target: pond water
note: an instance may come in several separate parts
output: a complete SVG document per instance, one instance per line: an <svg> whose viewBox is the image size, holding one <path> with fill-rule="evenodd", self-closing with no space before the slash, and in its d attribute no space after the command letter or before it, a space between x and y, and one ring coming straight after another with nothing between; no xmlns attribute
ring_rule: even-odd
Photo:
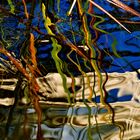
<svg viewBox="0 0 140 140"><path fill-rule="evenodd" d="M54 105L45 103L41 103L43 113L41 125L42 133L45 140L53 139L54 140L83 140L90 139L89 136L91 135L93 139L97 140L104 139L110 140L119 139L126 139L124 140L133 139L140 139L139 132L140 126L139 122L140 112L140 105L131 101L127 101L125 102L119 102L111 104L115 112L115 124L110 123L109 117L107 114L107 110L103 107L99 105L96 106L92 104L88 104L91 108L91 113L89 117L89 111L85 105L80 102L75 105L71 107L61 102L57 103ZM0 110L1 110L0 131L1 139L6 139L11 140L15 139L19 140L32 139L36 139L37 129L37 117L35 111L32 107L28 107L18 106L10 113L10 107L2 107L1 105ZM89 119L91 124L89 125Z"/></svg>
<svg viewBox="0 0 140 140"><path fill-rule="evenodd" d="M139 0L132 1L130 0L76 0L58 0L50 1L38 0L34 1L24 0L6 0L1 0L0 3L0 140L92 140L140 140L140 130L139 126L140 120L140 45L140 4ZM37 99L38 103L31 99Z"/></svg>
<svg viewBox="0 0 140 140"><path fill-rule="evenodd" d="M46 79L51 77L52 80L50 81L51 85L50 91L52 92L52 99L50 95L49 101L40 101L41 109L43 114L42 115L41 125L42 135L43 139L47 140L51 139L56 140L83 140L90 139L90 135L95 140L105 139L109 140L130 139L140 139L139 130L140 105L139 103L140 99L139 96L140 86L140 82L135 72L127 72L122 74L116 73L110 73L109 75L110 79L106 85L106 89L107 89L109 93L108 100L107 100L110 104L114 111L114 123L111 122L110 113L109 115L108 111L105 106L102 105L96 96L96 103L93 97L93 102L88 102L84 103L81 96L82 94L82 86L77 92L76 103L69 105L67 101L63 101L63 97L65 98L67 94L64 91L61 78L58 74L51 74L45 77ZM0 100L0 111L1 115L0 120L0 133L1 139L6 139L11 140L15 139L19 140L32 139L36 139L38 128L37 119L37 115L33 106L21 104L23 100L15 106L13 100L15 100L12 96L12 90L8 95L8 91L3 92L3 96ZM85 98L87 98L89 94L88 91L89 91L87 86L84 90L85 94ZM61 90L61 98L54 99L59 92ZM78 83L82 77L78 76L76 80L77 80L77 86L81 83ZM95 95L100 97L100 95L97 88L97 95ZM88 73L91 79L93 78L91 73ZM46 83L40 83L40 87ZM67 77L67 81L69 81L69 77ZM1 89L4 88L1 84ZM68 82L67 85L71 85ZM52 91L57 91L55 93ZM93 82L90 83L93 84Z"/></svg>

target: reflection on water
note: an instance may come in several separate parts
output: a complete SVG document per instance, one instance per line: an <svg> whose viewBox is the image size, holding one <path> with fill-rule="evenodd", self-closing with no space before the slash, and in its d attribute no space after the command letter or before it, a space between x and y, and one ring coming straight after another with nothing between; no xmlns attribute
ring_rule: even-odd
<svg viewBox="0 0 140 140"><path fill-rule="evenodd" d="M89 132L94 140L98 140L103 139L108 140L131 139L140 139L139 130L140 132L140 111L139 96L140 82L135 72L127 72L122 74L116 73L110 73L109 76L110 77L106 85L106 87L109 93L108 101L114 110L115 114L114 118L115 122L113 125L110 121L110 117L105 108L98 100L98 104L92 103L88 103L88 106L90 106L90 111L84 103L80 101L82 89L82 85L80 82L81 77L76 77L76 86L81 85L81 88L78 88L76 96L77 100L76 104L72 104L70 107L66 102L61 102L62 97L66 97L66 93L65 93L63 88L61 79L58 74L51 74L45 77L49 79L48 81L51 86L49 89L51 92L47 93L46 89L42 89L43 94L47 94L51 95L53 99L56 94L59 94L59 88L61 92L61 98L57 98L57 102L49 101L40 101L42 112L43 112L41 126L44 140L85 140L90 139ZM3 92L6 96L0 99L1 108L0 106L0 133L1 139L6 139L11 140L15 139L19 140L32 139L36 139L37 127L37 116L35 111L33 107L31 106L20 104L14 108L9 105L13 105L14 98L6 97L9 93ZM85 97L88 97L88 86L85 90ZM88 73L91 80L90 84L93 84L92 74ZM43 82L41 86L41 78L37 80L40 82L40 87L45 86ZM67 83L69 87L69 83L71 82L67 76ZM98 88L95 88L98 96ZM1 84L1 89L5 90ZM9 91L13 92L10 88ZM94 94L93 96L93 100L94 102ZM57 80L56 82L55 77ZM129 96L129 98L126 97ZM122 99L125 98L125 100Z"/></svg>
<svg viewBox="0 0 140 140"><path fill-rule="evenodd" d="M109 100L108 102L114 102L123 100L124 96L126 101L126 96L128 96L128 100L134 100L138 102L140 101L139 90L140 92L140 82L138 76L136 72L128 72L120 73L115 72L111 73L108 73L108 80L106 84L105 83L105 87L108 92ZM36 79L38 84L40 87L40 91L39 91L42 96L40 96L41 101L42 100L46 100L51 99L49 100L54 100L54 98L67 98L67 94L63 86L63 81L59 73L50 73L43 77L41 77ZM100 99L100 93L97 80L97 75L94 73L89 72L85 75L87 76L79 76L75 77L75 89L76 93L77 94L73 95L73 91L71 91L72 87L71 82L72 84L72 79L69 77L66 78L66 83L72 97L75 96L76 101L79 101L83 99L82 94L83 90L84 92L84 97L88 99L90 92L90 88L95 91L96 95L96 96L93 93L92 98L94 99L96 98L96 102L98 102L97 100L98 96ZM0 97L4 97L4 99L0 100L0 104L4 105L8 105L13 104L14 98L6 98L9 96L11 97L16 86L17 80L12 78L10 79L0 79L0 83L1 83L0 87L1 91L3 91L0 96ZM23 81L21 85L22 90L23 92L27 92L27 82ZM102 72L103 82L106 80L106 75ZM21 101L26 102L24 96L22 100ZM9 85L10 82L14 82L13 83ZM7 91L6 93L4 92Z"/></svg>
<svg viewBox="0 0 140 140"><path fill-rule="evenodd" d="M60 107L57 103L57 105L53 105L44 103L41 103L43 112L42 123L41 128L42 126L43 136L46 140L50 139L61 140L84 140L88 139L88 133L89 129L88 120L89 119L88 110L82 103L79 103L73 107L69 107L62 103ZM91 113L90 117L91 125L91 132L93 139L105 139L109 140L120 139L120 134L123 134L123 139L139 139L140 123L139 124L140 110L140 105L136 105L132 100L127 102L120 102L111 104L115 111L115 124L109 123L109 120L105 110L102 106L98 105L98 107L94 106L90 103L91 109ZM32 107L25 108L27 107L17 107L13 113L12 119L10 124L6 125L8 119L9 109L1 106L1 115L0 122L1 120L0 130L1 140L6 132L7 139L18 139L22 140L29 139L36 139L37 126L36 122L37 118L36 113ZM118 127L122 125L122 130Z"/></svg>

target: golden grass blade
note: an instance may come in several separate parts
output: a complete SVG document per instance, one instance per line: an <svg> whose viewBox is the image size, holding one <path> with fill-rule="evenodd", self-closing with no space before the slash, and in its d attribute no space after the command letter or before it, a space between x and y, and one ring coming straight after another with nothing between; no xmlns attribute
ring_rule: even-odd
<svg viewBox="0 0 140 140"><path fill-rule="evenodd" d="M95 6L106 14L117 23L128 32L131 33L126 27L122 24L114 17L108 12L100 6L91 0L88 1L93 4Z"/></svg>
<svg viewBox="0 0 140 140"><path fill-rule="evenodd" d="M4 48L0 46L0 53L1 53L8 57L8 58L16 67L26 78L28 80L30 80L30 77L26 70L19 61L15 58Z"/></svg>
<svg viewBox="0 0 140 140"><path fill-rule="evenodd" d="M36 50L34 44L34 39L35 39L33 34L31 32L30 35L30 43L29 48L31 55L31 59L34 69L38 68L37 67L36 54Z"/></svg>
<svg viewBox="0 0 140 140"><path fill-rule="evenodd" d="M24 7L25 15L27 19L29 19L29 15L27 9L26 3L25 0L22 0Z"/></svg>
<svg viewBox="0 0 140 140"><path fill-rule="evenodd" d="M131 13L132 14L140 17L140 13L130 7L123 3L117 0L107 0L108 2L120 8L121 8L126 11Z"/></svg>

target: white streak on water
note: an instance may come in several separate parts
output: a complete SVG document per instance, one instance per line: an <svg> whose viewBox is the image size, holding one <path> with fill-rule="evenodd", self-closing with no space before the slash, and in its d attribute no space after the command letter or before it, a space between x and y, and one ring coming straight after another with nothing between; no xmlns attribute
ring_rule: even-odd
<svg viewBox="0 0 140 140"><path fill-rule="evenodd" d="M119 97L121 97L127 95L132 95L132 100L139 102L140 102L140 81L137 77L137 74L134 72L117 73L113 72L115 73L108 73L109 78L105 86L107 91L109 91L113 89L119 89L118 96ZM63 82L61 77L60 74L56 73L50 73L46 75L47 76L36 78L37 82L40 87L40 91L44 96L52 98L65 98L67 97L67 93L65 91L63 86ZM85 98L88 98L90 91L87 79L87 77L79 76L77 77L75 77L75 86L81 86L81 88L80 89L76 91L76 100L82 99L83 83L83 79L84 77L85 85L84 90ZM1 84L0 87L0 89L10 90L14 90L17 82L17 79L10 78L12 79L0 79L0 82L15 82L11 85ZM87 73L88 78L89 76L90 82L90 86L93 87L94 83L94 74L92 73ZM100 94L97 81L95 81L95 87L94 89L97 96L101 95ZM72 80L70 77L66 77L67 81L67 87L70 88L71 88L71 84ZM107 78L106 77L104 73L102 73L103 81ZM95 79L97 79L97 75L96 74ZM94 94L93 97L94 99Z"/></svg>
<svg viewBox="0 0 140 140"><path fill-rule="evenodd" d="M14 104L15 98L3 98L1 99L0 97L0 105L9 106Z"/></svg>

